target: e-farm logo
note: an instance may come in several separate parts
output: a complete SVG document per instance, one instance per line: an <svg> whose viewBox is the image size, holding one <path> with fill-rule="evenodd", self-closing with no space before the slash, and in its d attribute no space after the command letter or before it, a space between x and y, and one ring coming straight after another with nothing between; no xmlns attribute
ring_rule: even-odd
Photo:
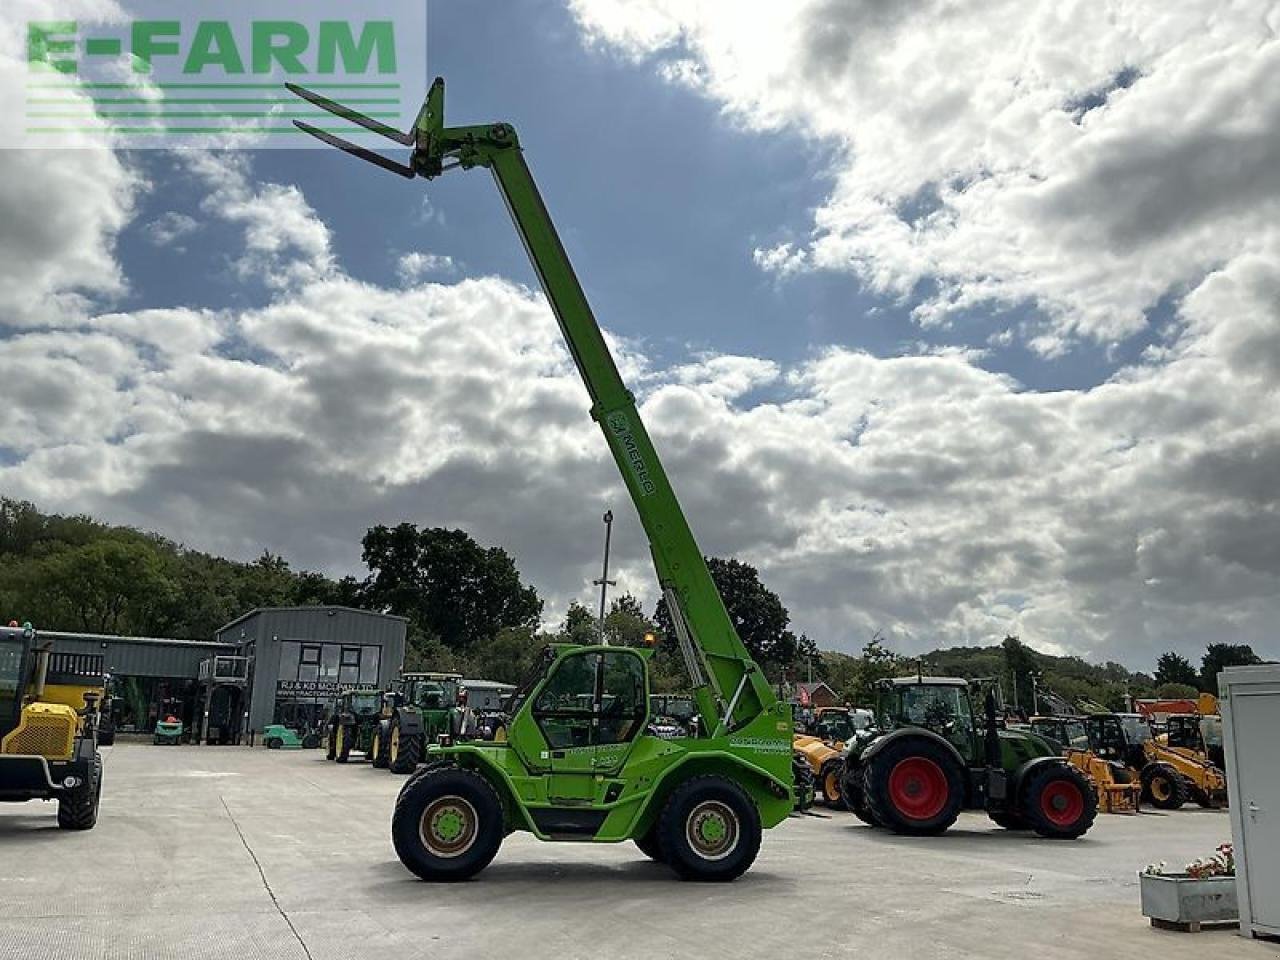
<svg viewBox="0 0 1280 960"><path fill-rule="evenodd" d="M317 90L393 127L409 127L426 83L426 4L418 0L193 0L180 4L158 0L133 0L129 17L103 21L48 16L48 3L42 3L42 18L26 20L26 96L4 100L26 103L19 130L15 117L7 117L0 132L5 147L83 142L90 133L104 133L130 147L170 147L195 140L224 146L309 148L317 142L294 128L295 118L328 130L333 118L287 92L286 80Z"/></svg>

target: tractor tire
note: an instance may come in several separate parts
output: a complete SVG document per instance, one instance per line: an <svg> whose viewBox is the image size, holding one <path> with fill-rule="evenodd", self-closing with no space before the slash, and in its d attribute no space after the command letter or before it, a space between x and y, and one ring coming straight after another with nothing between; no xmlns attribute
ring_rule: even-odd
<svg viewBox="0 0 1280 960"><path fill-rule="evenodd" d="M401 735L400 727L397 722L393 727L391 733L391 745L388 761L390 771L395 774L409 774L415 771L422 759L422 740L420 736L414 735Z"/></svg>
<svg viewBox="0 0 1280 960"><path fill-rule="evenodd" d="M385 731L380 723L375 729L372 736L370 762L375 769L388 769L388 754Z"/></svg>
<svg viewBox="0 0 1280 960"><path fill-rule="evenodd" d="M430 881L458 881L468 879L483 869L493 860L505 835L503 808L499 797L489 782L477 773L450 765L428 768L404 783L395 806L392 821L393 846L402 863L419 878Z"/></svg>
<svg viewBox="0 0 1280 960"><path fill-rule="evenodd" d="M841 786L843 778L844 766L843 758L836 757L829 760L822 766L818 779L818 785L822 793L825 807L844 809Z"/></svg>
<svg viewBox="0 0 1280 960"><path fill-rule="evenodd" d="M1007 830L1027 830L1029 826L1018 813L1008 810L1001 811L988 811L989 818L998 826Z"/></svg>
<svg viewBox="0 0 1280 960"><path fill-rule="evenodd" d="M326 760L331 761L335 760L337 755L336 734L336 727L332 726L328 730L325 738L326 748Z"/></svg>
<svg viewBox="0 0 1280 960"><path fill-rule="evenodd" d="M352 729L344 725L339 725L334 732L334 746L335 754L334 758L338 764L345 764L349 762L352 745Z"/></svg>
<svg viewBox="0 0 1280 960"><path fill-rule="evenodd" d="M874 820L896 833L910 835L936 835L945 832L957 819L964 801L964 772L951 754L940 744L922 737L911 737L889 744L863 764L862 794Z"/></svg>
<svg viewBox="0 0 1280 960"><path fill-rule="evenodd" d="M869 826L875 827L882 826L875 819L865 802L862 791L862 778L860 769L856 767L850 769L846 763L843 772L841 787L841 797L845 808L851 812L860 820Z"/></svg>
<svg viewBox="0 0 1280 960"><path fill-rule="evenodd" d="M1074 840L1087 833L1094 823L1097 813L1097 793L1092 783L1078 770L1065 764L1045 764L1037 769L1033 768L1023 791L1021 807L1022 818L1027 826L1041 836L1049 839Z"/></svg>
<svg viewBox="0 0 1280 960"><path fill-rule="evenodd" d="M665 862L659 838L658 826L655 822L645 834L632 838L635 845L646 857L657 862Z"/></svg>
<svg viewBox="0 0 1280 960"><path fill-rule="evenodd" d="M57 822L60 829L81 831L90 830L96 825L99 810L102 778L102 763L100 757L96 757L90 769L88 782L58 800Z"/></svg>
<svg viewBox="0 0 1280 960"><path fill-rule="evenodd" d="M1145 766L1140 774L1143 788L1142 799L1160 810L1176 810L1182 807L1188 798L1186 785L1181 775L1169 764L1158 762Z"/></svg>
<svg viewBox="0 0 1280 960"><path fill-rule="evenodd" d="M749 868L758 854L762 837L762 828L758 809L748 794L734 781L714 774L691 777L675 788L666 800L658 822L657 834L664 861L684 880L726 882L734 880Z"/></svg>

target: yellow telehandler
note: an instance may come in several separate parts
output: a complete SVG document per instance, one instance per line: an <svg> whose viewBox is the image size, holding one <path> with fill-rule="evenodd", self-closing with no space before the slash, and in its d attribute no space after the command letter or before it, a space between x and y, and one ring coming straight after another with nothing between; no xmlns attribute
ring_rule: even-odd
<svg viewBox="0 0 1280 960"><path fill-rule="evenodd" d="M97 744L98 711L104 687L101 655L53 654L51 642L41 641L29 623L21 627L12 624L0 628L0 801L23 802L35 799L58 800L57 823L63 830L91 830L97 822L102 776L102 763Z"/></svg>

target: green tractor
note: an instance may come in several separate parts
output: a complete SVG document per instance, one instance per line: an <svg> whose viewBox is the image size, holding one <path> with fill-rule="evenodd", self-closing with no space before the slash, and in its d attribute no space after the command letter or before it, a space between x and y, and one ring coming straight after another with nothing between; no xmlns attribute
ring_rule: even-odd
<svg viewBox="0 0 1280 960"><path fill-rule="evenodd" d="M1076 839L1089 830L1096 816L1097 800L1093 784L1078 770L1069 765L1050 741L1029 731L999 729L995 691L987 691L981 722L973 707L970 684L964 679L929 677L887 679L878 685L874 728L850 743L841 782L846 804L864 822L903 834L932 836L948 830L962 809L984 809L995 823L1007 829L1028 829L1051 839Z"/></svg>
<svg viewBox="0 0 1280 960"><path fill-rule="evenodd" d="M334 702L327 725L326 744L327 748L326 759L342 763L348 763L352 751L362 753L366 759L372 759L372 748L380 723L383 692L376 688L355 688L342 692Z"/></svg>
<svg viewBox="0 0 1280 960"><path fill-rule="evenodd" d="M415 672L403 674L393 685L393 690L382 697L382 708L374 741L371 745L373 766L388 769L397 774L411 774L425 757L428 745L436 743L441 735L452 736L458 727L458 706L461 675L449 673Z"/></svg>

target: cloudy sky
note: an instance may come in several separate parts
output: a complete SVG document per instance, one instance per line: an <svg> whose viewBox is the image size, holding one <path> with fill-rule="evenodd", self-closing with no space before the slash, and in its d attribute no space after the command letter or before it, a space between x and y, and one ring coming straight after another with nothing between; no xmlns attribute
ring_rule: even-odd
<svg viewBox="0 0 1280 960"><path fill-rule="evenodd" d="M1157 653L1228 639L1280 658L1280 5L1260 1L1028 0L503 0L502 4L437 0L430 5L429 70L448 76L453 123L507 118L520 128L528 157L707 553L753 562L821 647L854 650L879 628L900 651L992 642L1013 631L1038 648L1149 668ZM375 522L457 526L510 550L556 616L572 598L590 599L606 508L613 507L623 587L654 599L644 542L500 198L482 173L413 184L326 152L126 153L89 141L80 150L0 153L0 490L54 511L88 513L241 559L272 549L299 567L358 574L360 534ZM0 26L0 71L17 71L18 29Z"/></svg>

